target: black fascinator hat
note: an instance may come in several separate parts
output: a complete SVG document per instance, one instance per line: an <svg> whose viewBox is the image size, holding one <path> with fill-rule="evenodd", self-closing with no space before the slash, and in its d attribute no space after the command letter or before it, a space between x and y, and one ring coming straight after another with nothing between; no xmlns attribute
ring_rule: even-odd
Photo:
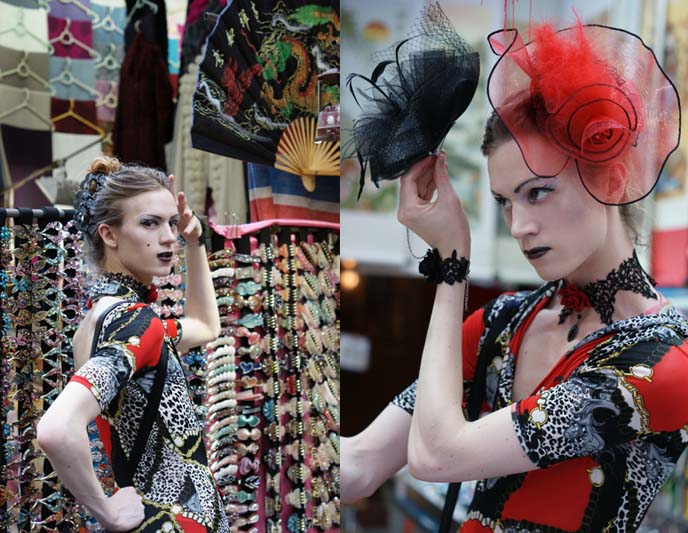
<svg viewBox="0 0 688 533"><path fill-rule="evenodd" d="M376 186L380 180L391 180L400 176L419 160L436 150L454 123L468 107L477 88L480 70L479 55L460 37L439 5L435 3L427 7L422 13L419 21L405 40L373 56L378 63L370 78L357 74L350 74L346 84L363 113L354 121L351 140L346 150L350 157L357 157L361 166L359 198L363 188L366 169L370 164L372 179ZM367 88L353 87L357 78L369 84Z"/></svg>

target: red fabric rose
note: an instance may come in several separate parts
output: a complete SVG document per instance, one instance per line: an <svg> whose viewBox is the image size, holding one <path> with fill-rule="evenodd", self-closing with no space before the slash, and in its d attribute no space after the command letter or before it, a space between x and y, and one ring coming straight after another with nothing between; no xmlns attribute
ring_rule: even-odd
<svg viewBox="0 0 688 533"><path fill-rule="evenodd" d="M572 309L577 312L581 312L586 307L592 306L586 294L573 285L567 285L559 291L562 306Z"/></svg>
<svg viewBox="0 0 688 533"><path fill-rule="evenodd" d="M560 149L576 159L599 164L607 163L622 156L634 143L643 127L642 114L642 103L632 83L622 78L611 65L598 55L586 38L580 21L573 30L564 34L557 32L549 25L543 25L536 30L536 38L540 44L540 53L532 56L532 89L536 95L538 123ZM575 65L575 74L571 69L571 65Z"/></svg>
<svg viewBox="0 0 688 533"><path fill-rule="evenodd" d="M157 302L158 298L158 294L157 287L153 286L151 287L150 287L148 292L147 303L153 303Z"/></svg>
<svg viewBox="0 0 688 533"><path fill-rule="evenodd" d="M500 56L488 79L488 95L490 102L518 144L528 168L537 176L558 176L573 160L579 177L586 189L596 200L609 205L624 205L641 199L653 189L669 154L678 147L680 119L678 93L659 65L652 51L638 36L620 29L595 25L584 25L579 21L575 26L557 31L550 25L544 24L534 29L534 39L525 44L517 31L512 29L495 32L487 38L493 51Z"/></svg>

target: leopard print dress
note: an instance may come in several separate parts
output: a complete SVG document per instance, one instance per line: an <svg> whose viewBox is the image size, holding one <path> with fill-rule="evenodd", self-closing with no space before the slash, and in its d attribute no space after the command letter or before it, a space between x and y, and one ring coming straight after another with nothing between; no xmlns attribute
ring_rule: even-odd
<svg viewBox="0 0 688 533"><path fill-rule="evenodd" d="M98 401L102 412L96 422L117 481L121 474L117 470L117 458L113 461L113 448L122 451L128 460L152 390L156 368L163 352L167 354L167 372L159 408L139 463L133 475L133 484L143 496L146 517L135 533L174 532L200 533L207 532L229 533L229 529L220 494L208 468L203 439L203 424L196 416L181 363L175 349L182 333L178 320L162 320L152 308L127 292L124 301L111 307L102 318L100 329L94 332L93 348L89 359L75 374L71 380L87 387Z"/></svg>
<svg viewBox="0 0 688 533"><path fill-rule="evenodd" d="M486 377L482 413L489 413L511 405L512 421L521 446L539 470L479 481L461 532L631 532L637 530L650 504L669 477L679 457L688 443L688 389L684 386L688 375L688 323L677 309L667 304L657 311L616 322L585 337L563 356L533 395L517 402L512 401L513 384L520 342L532 319L554 294L555 284L549 283L534 291L503 295L466 319L463 326L464 406L470 396L477 357L487 356L489 363ZM412 414L415 401L414 383L391 402Z"/></svg>

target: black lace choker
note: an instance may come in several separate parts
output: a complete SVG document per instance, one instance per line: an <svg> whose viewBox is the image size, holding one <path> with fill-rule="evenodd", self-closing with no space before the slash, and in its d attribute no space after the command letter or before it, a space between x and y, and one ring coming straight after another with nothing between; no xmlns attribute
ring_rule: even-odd
<svg viewBox="0 0 688 533"><path fill-rule="evenodd" d="M600 317L602 322L608 325L612 323L612 317L614 309L616 294L620 291L630 291L644 296L650 299L657 299L657 295L652 289L656 284L655 280L644 271L634 249L632 257L624 260L618 268L611 271L604 279L587 284L579 289L586 296L590 306L595 310ZM562 297L563 306L559 323L563 323L564 319L574 311L580 312L584 305L577 309L575 305L567 305ZM572 286L563 281L561 292ZM575 297L572 301L576 302Z"/></svg>
<svg viewBox="0 0 688 533"><path fill-rule="evenodd" d="M150 291L149 287L145 285L132 276L127 274L110 272L104 272L99 278L96 284L93 288L93 292L99 295L120 296L127 298L134 298L141 302L149 302Z"/></svg>

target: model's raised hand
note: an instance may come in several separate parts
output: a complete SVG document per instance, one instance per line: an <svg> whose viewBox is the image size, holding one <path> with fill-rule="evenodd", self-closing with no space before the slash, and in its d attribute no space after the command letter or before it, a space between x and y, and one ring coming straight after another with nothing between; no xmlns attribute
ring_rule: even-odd
<svg viewBox="0 0 688 533"><path fill-rule="evenodd" d="M177 202L179 217L178 230L180 235L186 240L198 240L202 232L202 227L199 219L194 214L189 206L184 192L177 192L174 180L174 176L170 174L169 179L172 190Z"/></svg>
<svg viewBox="0 0 688 533"><path fill-rule="evenodd" d="M400 199L398 211L398 220L419 236L433 248L438 248L441 256L446 257L454 250L466 257L470 252L470 230L467 218L460 201L450 182L447 171L446 154L442 152L436 156L429 156L416 164L400 179ZM435 189L438 193L436 200L432 200Z"/></svg>

